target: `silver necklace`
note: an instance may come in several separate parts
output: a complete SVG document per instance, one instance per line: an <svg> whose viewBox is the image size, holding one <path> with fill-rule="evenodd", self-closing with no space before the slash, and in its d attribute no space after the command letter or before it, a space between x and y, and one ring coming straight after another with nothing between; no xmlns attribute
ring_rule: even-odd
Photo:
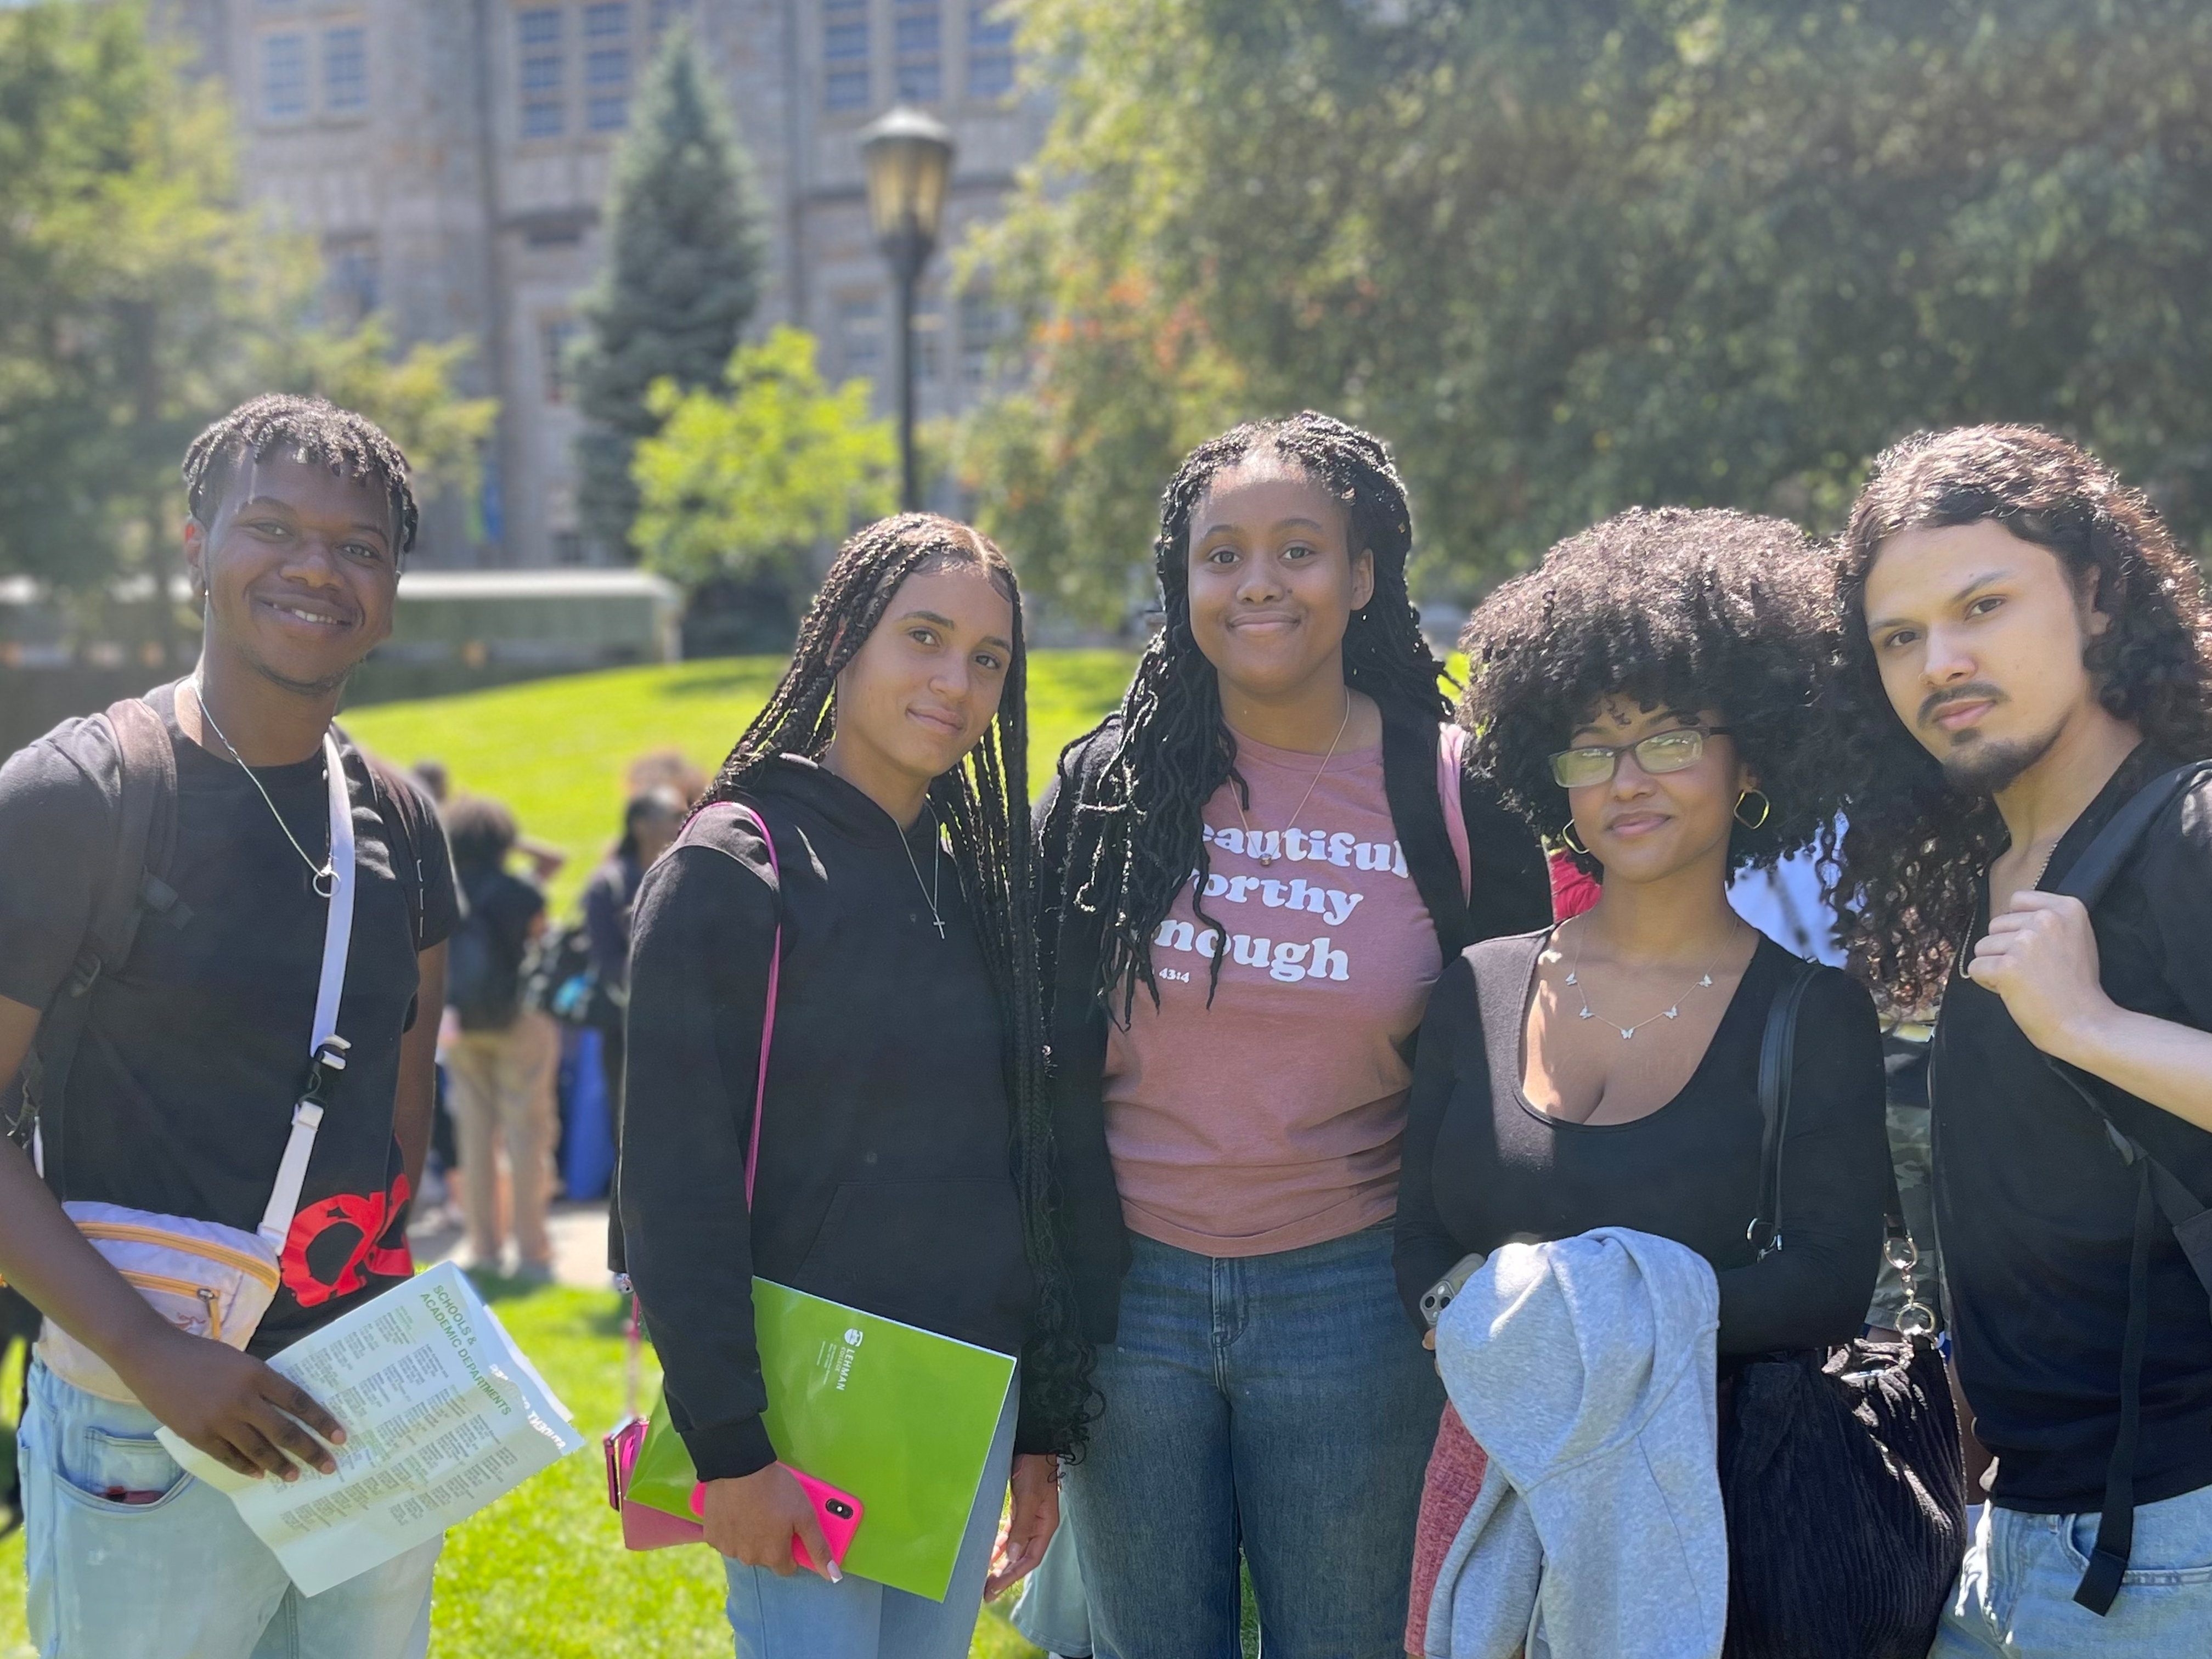
<svg viewBox="0 0 2212 1659"><path fill-rule="evenodd" d="M1348 685L1346 690L1344 714L1337 732L1298 805L1285 821L1285 829L1294 826L1308 804L1321 776L1324 775L1348 725L1352 706ZM1248 848L1253 838L1240 794L1232 794ZM1272 866L1276 854L1263 852L1256 855L1258 863L1263 867Z"/></svg>
<svg viewBox="0 0 2212 1659"><path fill-rule="evenodd" d="M946 937L946 927L938 905L939 883L941 873L941 830L932 811L931 815L933 828L933 873L930 885L926 889L922 888L917 864L915 860L905 832L900 832L899 839L913 872L918 890L921 890L931 913L933 923L942 940Z"/></svg>
<svg viewBox="0 0 2212 1659"><path fill-rule="evenodd" d="M191 682L201 714L260 795L278 827L309 872L315 892L327 899L336 893L337 877L329 853L319 867L300 843L252 769L247 765L211 713L201 679L196 675Z"/></svg>
<svg viewBox="0 0 2212 1659"><path fill-rule="evenodd" d="M1633 1025L1623 1025L1611 1018L1597 1014L1589 1005L1587 995L1579 981L1579 964L1587 930L1577 927L1575 956L1563 984L1576 989L1579 1001L1578 1018L1582 1019L1601 1018L1619 1032L1623 1041L1632 1040L1638 1030L1662 1018L1670 1021L1679 1018L1680 1000ZM1689 993L1711 988L1714 983L1709 963L1686 988Z"/></svg>

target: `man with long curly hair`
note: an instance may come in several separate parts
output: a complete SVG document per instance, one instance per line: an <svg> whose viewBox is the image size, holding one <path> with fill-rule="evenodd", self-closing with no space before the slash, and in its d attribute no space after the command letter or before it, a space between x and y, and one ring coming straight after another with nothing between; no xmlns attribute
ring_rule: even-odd
<svg viewBox="0 0 2212 1659"><path fill-rule="evenodd" d="M2077 446L2034 428L1984 427L1915 436L1883 454L1855 507L1841 553L1843 772L1850 817L1837 907L1861 965L1897 1005L1942 1004L1932 1058L1936 1205L1963 1389L1994 1465L1990 1498L1935 1656L2206 1653L2212 1630L2212 1306L2169 1218L2212 1191L2212 767L2177 788L2176 769L2212 755L2212 624L2201 575L2145 499ZM2148 786L2166 800L2092 908L2061 890L2101 830Z"/></svg>

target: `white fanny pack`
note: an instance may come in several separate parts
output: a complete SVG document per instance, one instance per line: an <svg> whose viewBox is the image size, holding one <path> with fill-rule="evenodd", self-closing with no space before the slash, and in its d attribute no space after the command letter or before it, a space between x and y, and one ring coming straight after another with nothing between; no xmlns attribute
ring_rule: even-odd
<svg viewBox="0 0 2212 1659"><path fill-rule="evenodd" d="M323 741L329 793L331 890L312 1039L308 1086L293 1109L290 1132L264 1215L254 1234L220 1224L97 1202L68 1201L63 1206L88 1240L164 1317L185 1332L245 1349L281 1285L281 1255L295 1216L325 1106L322 1097L343 1066L348 1045L335 1032L349 945L356 874L350 800L337 740L327 732ZM48 1317L36 1349L51 1372L65 1382L107 1400L131 1402L135 1397L106 1362ZM42 1169L42 1141L33 1146Z"/></svg>

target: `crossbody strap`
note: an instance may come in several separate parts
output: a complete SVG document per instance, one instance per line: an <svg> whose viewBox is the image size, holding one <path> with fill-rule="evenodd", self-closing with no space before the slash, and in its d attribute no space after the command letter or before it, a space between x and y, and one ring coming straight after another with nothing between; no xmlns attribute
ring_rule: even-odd
<svg viewBox="0 0 2212 1659"><path fill-rule="evenodd" d="M343 1071L348 1044L336 1032L350 943L357 872L349 791L338 744L334 733L326 730L323 742L329 802L330 859L336 882L326 906L325 937L311 1038L308 1086L294 1109L290 1132L270 1200L256 1233L273 1249L282 1251L296 1212L325 1107L323 1098L334 1073Z"/></svg>
<svg viewBox="0 0 2212 1659"><path fill-rule="evenodd" d="M764 819L755 809L742 803L731 803L736 811L750 820L760 836L777 884L777 921L772 936L757 1077L754 1104L746 1160L744 1190L748 1213L752 1209L757 1169L770 1051L777 1008L781 947L780 866L772 838Z"/></svg>

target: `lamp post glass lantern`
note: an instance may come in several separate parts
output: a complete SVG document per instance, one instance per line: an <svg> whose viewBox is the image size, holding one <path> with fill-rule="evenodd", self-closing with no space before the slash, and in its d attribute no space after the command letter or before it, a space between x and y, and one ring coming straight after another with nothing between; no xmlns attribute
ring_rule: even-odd
<svg viewBox="0 0 2212 1659"><path fill-rule="evenodd" d="M878 241L891 267L899 303L898 392L902 509L914 512L921 505L914 447L915 382L914 312L918 280L934 247L941 226L955 149L950 129L925 112L900 105L870 124L860 135L870 213Z"/></svg>

